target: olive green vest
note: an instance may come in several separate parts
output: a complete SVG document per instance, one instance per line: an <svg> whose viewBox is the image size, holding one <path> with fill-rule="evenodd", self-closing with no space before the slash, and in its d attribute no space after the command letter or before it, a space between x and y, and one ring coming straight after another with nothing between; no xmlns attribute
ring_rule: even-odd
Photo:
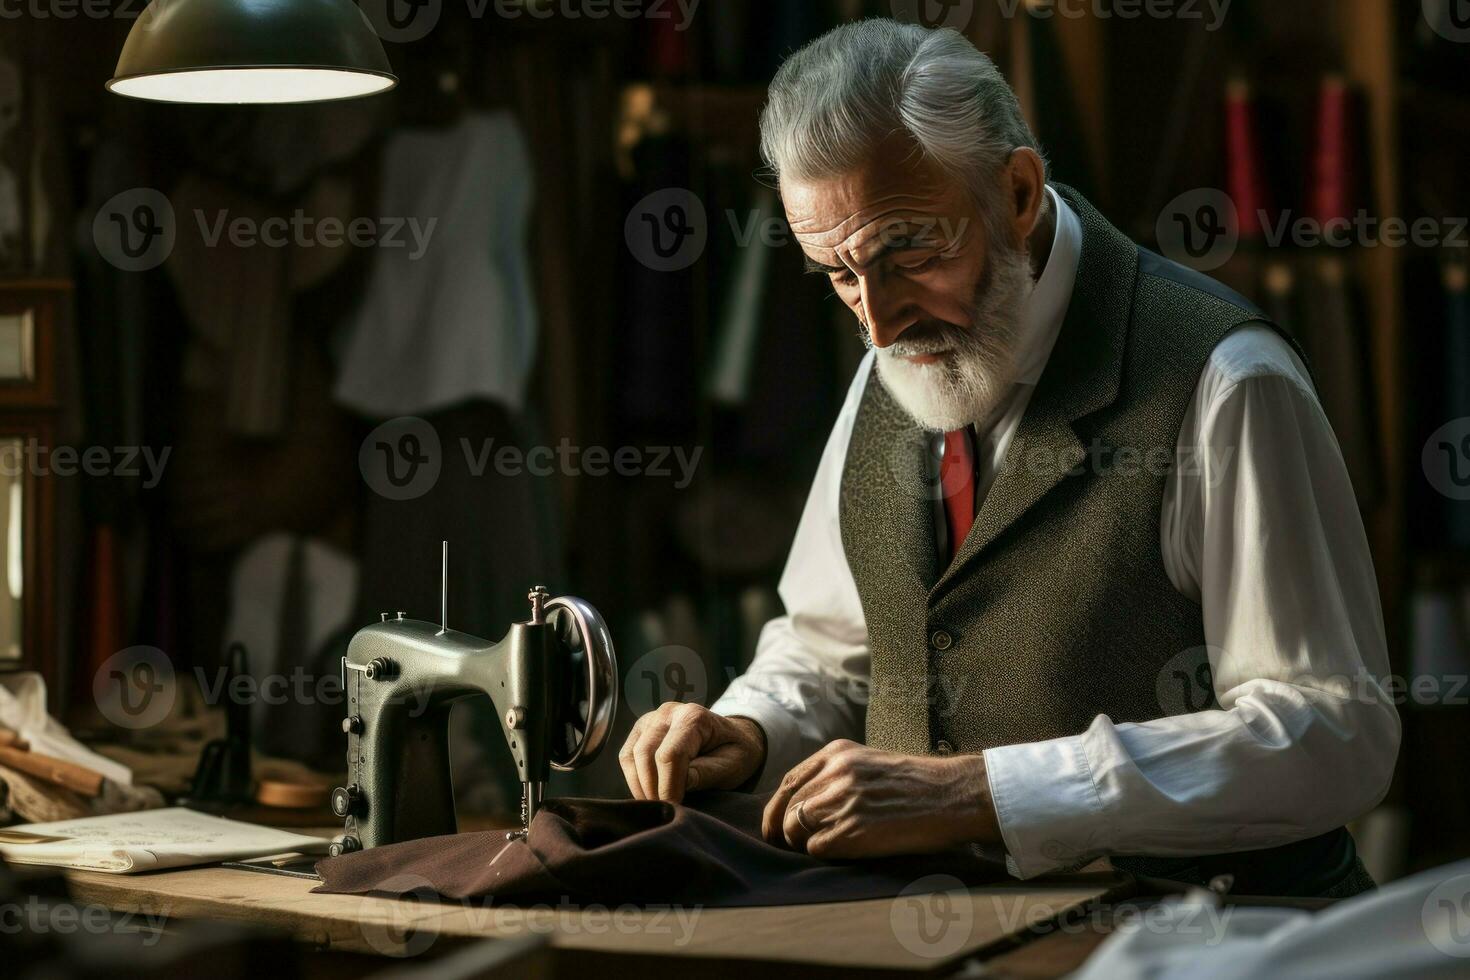
<svg viewBox="0 0 1470 980"><path fill-rule="evenodd" d="M1161 507L1169 471L1176 463L1178 435L1202 372L1216 345L1235 327L1264 318L1252 305L1205 277L1137 248L1073 190L1056 187L1082 222L1082 244L1075 289L1055 347L997 475L953 563L939 557L933 439L913 422L872 371L858 410L843 474L840 517L844 547L866 617L872 660L866 735L868 744L908 754L972 753L992 747L1080 734L1102 713L1121 724L1214 707L1200 606L1174 589L1161 558ZM1244 857L1138 862L1139 872L1188 881L1225 868L1270 893L1322 892L1346 858L1337 832L1289 858L1324 867L1296 867L1285 881L1268 868L1244 868ZM1273 866L1288 856L1273 851L1264 854Z"/></svg>

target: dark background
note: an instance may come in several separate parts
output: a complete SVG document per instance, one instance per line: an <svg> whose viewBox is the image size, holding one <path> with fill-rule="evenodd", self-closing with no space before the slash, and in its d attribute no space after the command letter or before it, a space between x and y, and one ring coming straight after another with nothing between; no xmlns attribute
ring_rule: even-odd
<svg viewBox="0 0 1470 980"><path fill-rule="evenodd" d="M446 0L436 26L418 41L384 45L401 83L393 94L349 105L222 108L135 103L104 91L132 17L25 14L0 21L0 54L18 65L24 98L0 155L25 190L26 233L0 266L7 288L42 288L56 295L55 396L12 411L11 427L48 426L56 445L172 447L164 482L155 489L127 477L37 477L37 498L51 501L26 554L55 594L17 664L46 671L57 711L84 731L101 731L90 702L92 672L115 651L141 644L162 648L181 671L220 663L240 559L273 535L285 543L263 566L283 597L302 587L291 541L313 540L357 571L334 636L306 649L284 603L268 625L283 662L330 674L345 637L384 609L437 617L439 539L451 539L451 625L494 638L522 611L532 582L589 598L613 624L632 704L678 697L709 702L751 656L760 624L780 609L774 589L811 475L862 348L847 314L786 243L755 267L730 226L777 205L760 173L756 123L766 83L784 54L842 20L895 11L891 3L704 0L686 32L674 20L570 17L565 2L511 18ZM383 419L358 415L333 400L334 343L374 275L371 249L346 249L325 275L285 297L289 405L280 430L262 438L232 431L217 391L184 383L192 325L177 268L126 273L101 260L91 229L99 207L117 193L146 186L168 194L200 174L264 208L290 211L328 180L350 192L349 214L377 216L385 149L403 131L452 130L471 114L513 115L529 147L535 202L524 249L534 285L538 338L525 406L473 402L423 413L443 442L446 474L432 493L411 502L386 501L359 466L359 449ZM962 26L1017 86L1059 180L1079 187L1115 224L1148 245L1169 202L1191 189L1226 187L1224 96L1228 78L1248 79L1256 96L1270 195L1278 208L1308 209L1317 96L1324 75L1345 75L1356 99L1353 200L1376 216L1465 216L1469 47L1436 34L1418 0L1236 0L1218 30L1188 18L1043 17L976 0ZM1466 677L1465 508L1434 490L1420 462L1429 434L1457 416L1470 365L1456 361L1449 322L1465 301L1447 294L1444 271L1464 261L1460 246L1344 249L1353 299L1331 340L1352 348L1363 386L1352 399L1368 435L1349 447L1380 579L1395 674ZM1407 732L1394 792L1357 833L1380 879L1470 853L1466 686L1443 686L1444 696L1401 706ZM477 477L451 473L459 437L523 446L676 447L703 453L689 487L655 476ZM638 201L669 187L689 190L705 208L708 245L692 267L669 273L647 268L630 249L624 226ZM330 768L338 753L336 709L265 716L258 747ZM1216 275L1257 294L1263 266L1285 265L1307 280L1317 256L1308 248L1243 249ZM232 251L209 256L214 311L256 302ZM735 390L716 391L711 380L739 338L751 344ZM565 787L614 794L621 782L610 759ZM504 761L489 747L487 807L505 807ZM1294 327L1310 335L1313 311L1297 302Z"/></svg>

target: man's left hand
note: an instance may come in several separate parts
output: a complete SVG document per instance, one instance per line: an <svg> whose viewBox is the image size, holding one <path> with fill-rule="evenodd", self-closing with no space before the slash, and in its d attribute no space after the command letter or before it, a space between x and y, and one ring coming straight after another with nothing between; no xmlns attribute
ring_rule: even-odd
<svg viewBox="0 0 1470 980"><path fill-rule="evenodd" d="M763 814L763 833L769 842L785 841L792 847L823 858L844 859L934 852L962 843L999 843L999 827L990 796L983 755L914 757L878 750L845 739L832 742L788 772Z"/></svg>

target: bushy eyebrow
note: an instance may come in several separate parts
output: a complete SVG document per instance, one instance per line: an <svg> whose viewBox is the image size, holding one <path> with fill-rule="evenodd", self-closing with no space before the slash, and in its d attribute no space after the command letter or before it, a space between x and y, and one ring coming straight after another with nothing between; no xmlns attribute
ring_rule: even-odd
<svg viewBox="0 0 1470 980"><path fill-rule="evenodd" d="M938 243L921 238L900 238L883 246L868 264L897 253L914 249L939 247ZM818 262L803 252L805 272L812 274L844 274L850 270L845 266L831 266Z"/></svg>
<svg viewBox="0 0 1470 980"><path fill-rule="evenodd" d="M804 264L804 271L809 274L820 274L827 275L844 273L848 271L847 267L843 266L831 266L818 262L807 255L803 254Z"/></svg>

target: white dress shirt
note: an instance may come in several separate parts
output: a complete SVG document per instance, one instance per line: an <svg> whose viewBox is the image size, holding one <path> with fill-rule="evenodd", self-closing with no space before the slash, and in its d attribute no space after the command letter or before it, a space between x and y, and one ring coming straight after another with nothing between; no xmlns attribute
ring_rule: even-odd
<svg viewBox="0 0 1470 980"><path fill-rule="evenodd" d="M1181 856L1266 848L1325 833L1375 806L1388 787L1399 744L1399 716L1379 680L1389 671L1376 579L1360 515L1340 451L1302 362L1274 330L1258 324L1239 327L1219 343L1203 371L1178 437L1179 456L1199 462L1173 470L1166 485L1160 525L1160 550L1172 585L1200 604L1218 708L1122 725L1100 714L1086 731L1053 740L993 748L983 753L1011 873L1024 879L1108 854ZM835 738L863 739L865 699L849 696L868 681L870 658L864 614L843 548L838 518L841 478L858 406L874 364L870 353L857 372L826 447L779 586L786 613L764 627L752 667L713 705L717 713L750 717L765 729L769 755L757 789L772 789L791 766ZM1072 295L1081 244L1081 226L1073 211L1048 188L1059 218L1051 253L1024 312L1025 349L1017 392L992 428L977 434L978 489L990 487L1056 339Z"/></svg>

